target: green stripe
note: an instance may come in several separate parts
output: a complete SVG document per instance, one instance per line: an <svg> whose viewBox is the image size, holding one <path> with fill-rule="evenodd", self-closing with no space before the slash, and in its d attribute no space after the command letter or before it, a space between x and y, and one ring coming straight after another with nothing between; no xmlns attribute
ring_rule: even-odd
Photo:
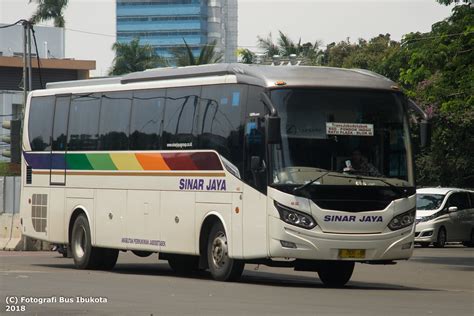
<svg viewBox="0 0 474 316"><path fill-rule="evenodd" d="M71 170L93 170L93 168L88 159L86 155L87 154L68 154L70 153L66 154L66 158L67 168Z"/></svg>
<svg viewBox="0 0 474 316"><path fill-rule="evenodd" d="M93 170L117 170L117 168L111 159L109 154L87 154L87 157L93 168Z"/></svg>

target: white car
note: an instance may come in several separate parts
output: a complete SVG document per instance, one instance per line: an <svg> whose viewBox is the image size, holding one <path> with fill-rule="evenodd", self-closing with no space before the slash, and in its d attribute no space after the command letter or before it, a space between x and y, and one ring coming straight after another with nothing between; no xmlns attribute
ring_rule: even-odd
<svg viewBox="0 0 474 316"><path fill-rule="evenodd" d="M417 190L417 207L416 216L415 243L419 244L423 247L428 247L432 242L435 247L444 247L447 242L462 242L465 246L474 247L474 191L452 188L424 188Z"/></svg>

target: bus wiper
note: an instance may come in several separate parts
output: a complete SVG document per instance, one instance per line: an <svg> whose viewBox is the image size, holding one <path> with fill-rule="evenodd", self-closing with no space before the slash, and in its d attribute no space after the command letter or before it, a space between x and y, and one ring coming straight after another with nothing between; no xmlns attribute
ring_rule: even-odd
<svg viewBox="0 0 474 316"><path fill-rule="evenodd" d="M387 185L391 188L393 192L400 195L405 198L408 197L408 192L405 188L401 187L398 187L387 181L383 179L377 178L373 178L365 177L358 175L352 175L358 180L373 180L382 182ZM346 178L348 177L335 175L333 176L336 177Z"/></svg>
<svg viewBox="0 0 474 316"><path fill-rule="evenodd" d="M311 185L315 182L322 178L331 172L332 171L327 171L318 177L300 186L293 188L293 192L296 192L301 190Z"/></svg>

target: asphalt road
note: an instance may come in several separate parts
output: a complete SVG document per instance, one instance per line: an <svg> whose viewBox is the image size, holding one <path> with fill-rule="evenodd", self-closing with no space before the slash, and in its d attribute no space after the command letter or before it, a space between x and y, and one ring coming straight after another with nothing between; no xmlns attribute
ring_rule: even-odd
<svg viewBox="0 0 474 316"><path fill-rule="evenodd" d="M316 274L309 272L296 272L289 269L247 265L241 283L224 283L213 281L207 273L192 277L179 277L172 272L166 262L157 260L157 255L146 258L139 258L130 253L121 253L116 268L109 272L75 270L70 259L66 259L53 252L0 252L0 294L2 300L1 315L16 314L45 315L385 315L474 315L474 249L456 246L443 249L430 248L426 249L417 248L412 259L393 266L376 266L357 264L353 277L345 289L325 289ZM89 297L102 298L103 302L59 303L59 299L76 301L78 296L86 301ZM25 308L25 312L7 312L6 300L20 300L13 308ZM56 299L56 303L39 303L38 298ZM24 303L32 297L36 302Z"/></svg>

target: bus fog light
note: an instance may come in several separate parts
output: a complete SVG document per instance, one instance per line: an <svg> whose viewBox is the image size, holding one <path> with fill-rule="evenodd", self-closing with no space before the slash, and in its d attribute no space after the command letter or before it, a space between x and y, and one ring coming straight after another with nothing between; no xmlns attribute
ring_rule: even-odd
<svg viewBox="0 0 474 316"><path fill-rule="evenodd" d="M293 248L293 249L297 248L296 244L292 242L281 240L280 239L281 246L285 248Z"/></svg>
<svg viewBox="0 0 474 316"><path fill-rule="evenodd" d="M392 219L388 225L388 228L393 231L401 229L409 226L413 224L415 220L416 209L414 208L406 212L396 216Z"/></svg>
<svg viewBox="0 0 474 316"><path fill-rule="evenodd" d="M401 248L403 249L401 250L410 249L412 246L412 242L404 244L403 244Z"/></svg>
<svg viewBox="0 0 474 316"><path fill-rule="evenodd" d="M280 219L289 224L303 228L308 229L312 229L317 225L314 219L308 214L292 209L281 204L275 201L274 204L280 216Z"/></svg>

